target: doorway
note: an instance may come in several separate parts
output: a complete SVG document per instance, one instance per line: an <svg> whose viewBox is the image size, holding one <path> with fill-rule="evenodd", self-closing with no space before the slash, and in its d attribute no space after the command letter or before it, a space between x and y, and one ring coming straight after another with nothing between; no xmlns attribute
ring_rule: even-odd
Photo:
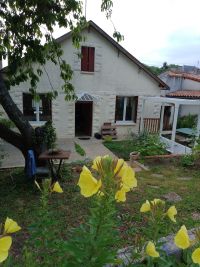
<svg viewBox="0 0 200 267"><path fill-rule="evenodd" d="M75 105L75 136L80 136L78 137L85 136L92 136L92 130L93 106L93 102L91 101L77 101Z"/></svg>

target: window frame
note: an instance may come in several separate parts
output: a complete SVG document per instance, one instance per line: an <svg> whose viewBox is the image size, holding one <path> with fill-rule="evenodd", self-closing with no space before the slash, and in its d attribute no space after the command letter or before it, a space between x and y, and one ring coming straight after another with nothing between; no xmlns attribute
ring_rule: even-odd
<svg viewBox="0 0 200 267"><path fill-rule="evenodd" d="M118 124L125 124L123 125L130 124L136 124L137 120L137 116L138 102L138 96L131 96L117 95L116 97L115 114L115 123ZM127 104L128 98L133 98L137 99L135 100L136 105L132 107L134 108L132 109L135 109L135 111L132 116L132 120L126 120L126 116ZM117 97L122 97L124 98L123 109L123 119L121 120L116 120L116 113Z"/></svg>
<svg viewBox="0 0 200 267"><path fill-rule="evenodd" d="M81 72L92 73L94 73L95 69L95 47L89 46L83 46L85 45L81 46ZM82 52L85 50L87 52Z"/></svg>
<svg viewBox="0 0 200 267"><path fill-rule="evenodd" d="M23 113L24 116L32 123L36 123L41 124L39 123L44 123L49 120L52 120L52 100L50 99L49 98L50 102L49 114L47 116L46 114L44 115L45 112L43 111L45 107L45 104L43 107L43 97L47 97L47 94L45 93L39 93L38 95L41 97L39 101L35 101L33 98L33 95L29 93L23 92L22 95ZM24 102L25 98L29 96L30 96L31 98L31 103L33 111L32 110L33 114L25 115L25 110L26 110ZM29 120L29 117L33 117L36 119L34 120ZM41 119L42 116L47 117L47 119ZM29 111L30 112L31 108Z"/></svg>

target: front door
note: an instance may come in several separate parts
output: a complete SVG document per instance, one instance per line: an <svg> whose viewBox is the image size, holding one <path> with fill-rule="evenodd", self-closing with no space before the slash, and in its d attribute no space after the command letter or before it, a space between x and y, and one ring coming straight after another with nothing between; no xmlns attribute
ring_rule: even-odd
<svg viewBox="0 0 200 267"><path fill-rule="evenodd" d="M81 101L77 101L75 105L75 136L91 136L92 134L92 121L93 107L93 103L92 101L88 102Z"/></svg>

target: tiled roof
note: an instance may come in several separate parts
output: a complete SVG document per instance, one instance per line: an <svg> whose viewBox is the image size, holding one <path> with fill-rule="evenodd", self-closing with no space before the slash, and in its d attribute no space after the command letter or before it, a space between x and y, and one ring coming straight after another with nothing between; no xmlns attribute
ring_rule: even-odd
<svg viewBox="0 0 200 267"><path fill-rule="evenodd" d="M200 89L199 91L197 90L177 90L179 91L172 92L167 94L166 96L168 97L183 98L196 99L200 99Z"/></svg>
<svg viewBox="0 0 200 267"><path fill-rule="evenodd" d="M170 77L178 77L191 80L195 81L200 82L200 75L190 74L192 73L178 72L174 72L170 71L169 74Z"/></svg>

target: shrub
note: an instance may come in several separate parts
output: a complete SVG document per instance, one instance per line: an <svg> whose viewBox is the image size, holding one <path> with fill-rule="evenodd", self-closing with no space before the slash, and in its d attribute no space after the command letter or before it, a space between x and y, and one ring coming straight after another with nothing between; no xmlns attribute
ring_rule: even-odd
<svg viewBox="0 0 200 267"><path fill-rule="evenodd" d="M195 128L197 124L197 119L198 115L194 115L190 114L186 116L179 117L177 123L177 128Z"/></svg>
<svg viewBox="0 0 200 267"><path fill-rule="evenodd" d="M136 151L140 152L140 153L142 156L161 155L166 153L166 146L162 141L161 143L160 138L158 134L151 134L144 132L143 133L138 136L139 137L134 138L134 142L136 142L137 149Z"/></svg>
<svg viewBox="0 0 200 267"><path fill-rule="evenodd" d="M44 141L47 146L47 148L51 148L51 149L55 148L56 144L57 137L56 135L56 131L51 120L50 120L46 122L44 126Z"/></svg>

